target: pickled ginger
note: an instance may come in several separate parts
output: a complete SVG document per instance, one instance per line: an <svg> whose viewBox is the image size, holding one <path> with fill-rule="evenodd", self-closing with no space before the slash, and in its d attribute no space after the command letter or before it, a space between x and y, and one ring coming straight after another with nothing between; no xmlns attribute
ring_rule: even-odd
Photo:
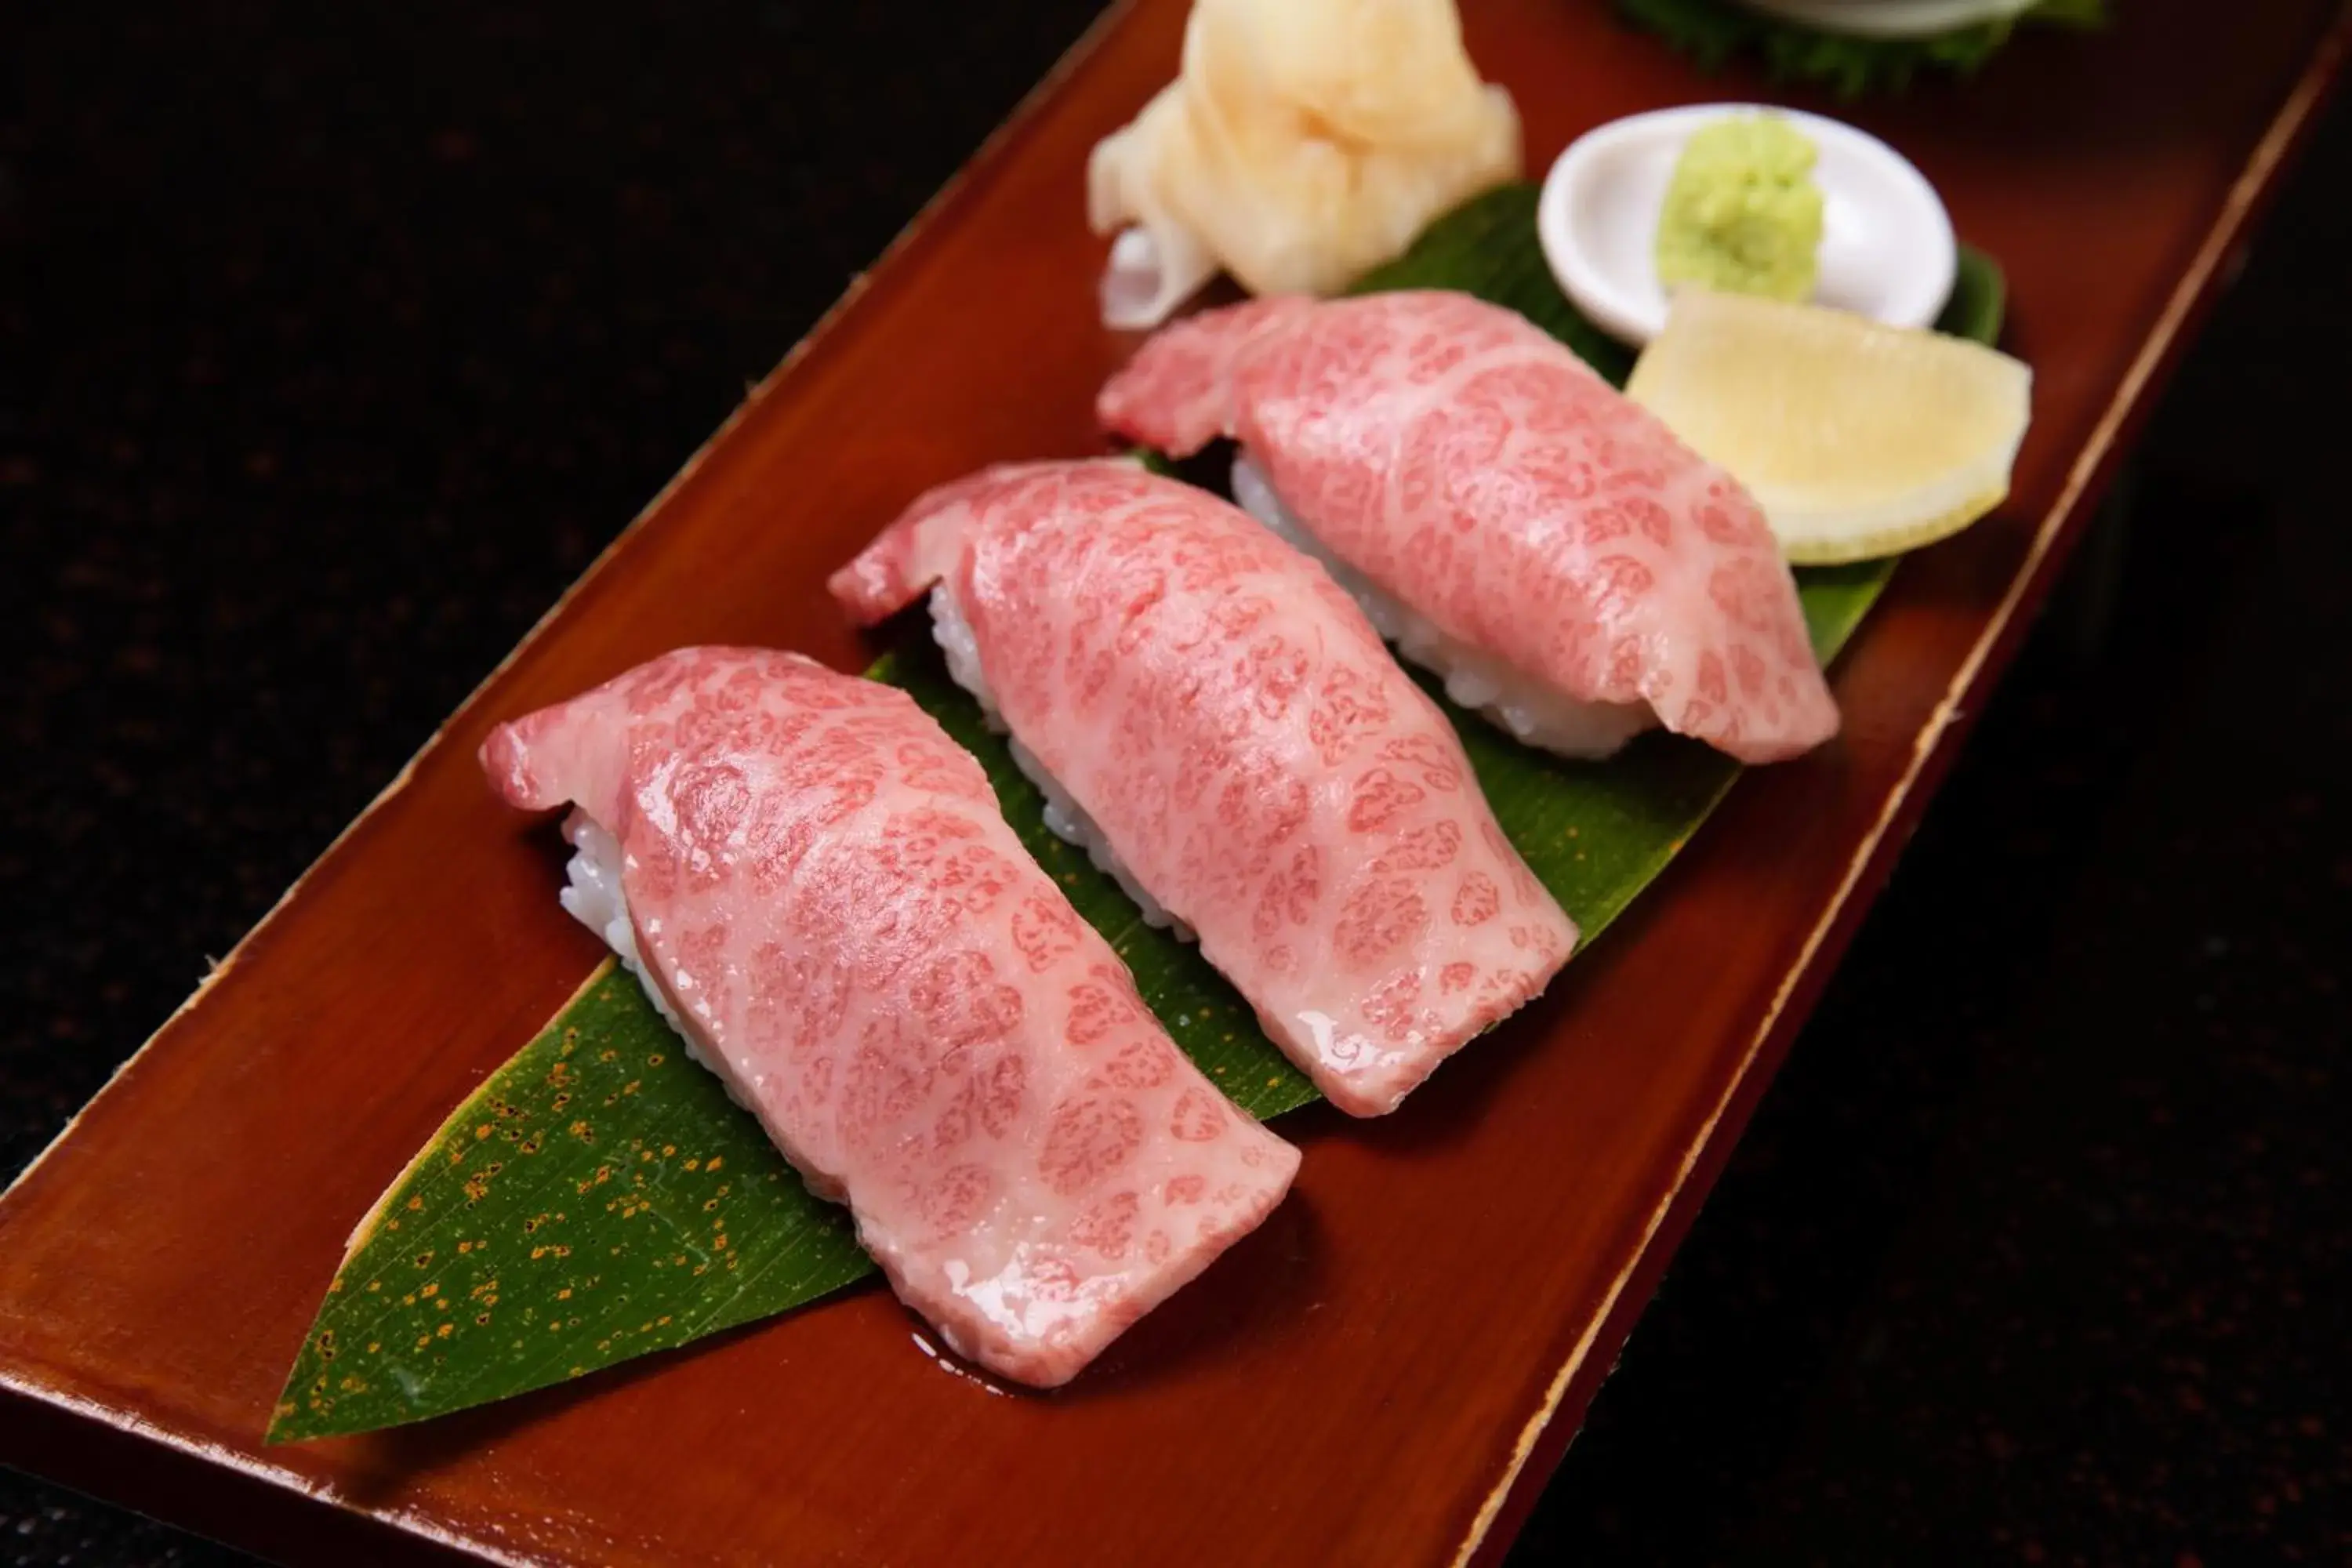
<svg viewBox="0 0 2352 1568"><path fill-rule="evenodd" d="M1154 326L1222 269L1255 294L1329 293L1402 250L1431 219L1471 195L1519 174L1520 124L1507 92L1482 81L1465 50L1454 0L1196 0L1187 26L1181 74L1130 123L1096 145L1088 167L1089 219L1097 234L1117 234L1101 289L1104 323L1119 329Z"/></svg>

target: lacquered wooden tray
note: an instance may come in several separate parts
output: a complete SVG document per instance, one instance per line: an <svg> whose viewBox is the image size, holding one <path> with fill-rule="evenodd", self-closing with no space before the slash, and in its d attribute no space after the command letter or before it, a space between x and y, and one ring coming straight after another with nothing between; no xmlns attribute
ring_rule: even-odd
<svg viewBox="0 0 2352 1568"><path fill-rule="evenodd" d="M1747 1117L2332 78L2348 28L2325 0L2216 9L2197 0L2124 0L2109 35L2023 38L1980 81L1859 108L1794 100L1864 123L1912 155L1945 193L1960 232L2008 268L2011 347L2035 365L2037 416L2005 514L1908 563L1835 674L1845 733L1810 759L1749 775L1685 856L1527 1017L1445 1068L1397 1117L1367 1125L1315 1108L1283 1123L1308 1154L1295 1196L1266 1226L1060 1395L1000 1397L932 1365L889 1295L869 1288L778 1321L511 1403L376 1436L265 1450L259 1435L348 1231L452 1105L569 996L599 951L552 903L555 856L483 788L472 754L488 726L688 640L782 643L856 668L867 658L824 598L822 578L920 487L992 459L1098 450L1090 397L1130 345L1097 327L1080 182L1087 151L1174 71L1184 0L1139 0L1113 13L0 1204L0 1458L289 1560L449 1551L534 1563L1437 1562L1496 1556L1560 1452ZM1577 132L1618 114L1708 97L1786 96L1738 76L1706 81L1591 0L1466 0L1472 53L1518 97L1536 172Z"/></svg>

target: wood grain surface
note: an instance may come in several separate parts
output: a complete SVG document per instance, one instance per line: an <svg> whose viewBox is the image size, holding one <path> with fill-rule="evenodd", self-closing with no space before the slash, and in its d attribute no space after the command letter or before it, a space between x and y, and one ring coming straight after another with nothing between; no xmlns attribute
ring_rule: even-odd
<svg viewBox="0 0 2352 1568"><path fill-rule="evenodd" d="M1845 733L1805 761L1750 774L1688 854L1528 1014L1446 1068L1394 1118L1360 1124L1318 1107L1282 1122L1307 1156L1295 1195L1265 1226L1059 1394L999 1396L940 1370L913 1344L914 1321L877 1289L562 1388L415 1428L284 1449L259 1444L280 1383L353 1224L449 1109L568 997L600 951L554 904L561 846L493 801L472 760L487 727L686 641L789 645L854 669L869 657L824 598L823 578L921 487L993 459L1099 450L1090 399L1133 343L1096 325L1093 282L1104 249L1082 224L1085 155L1174 71L1183 0L1139 0L1110 16L0 1204L0 1458L296 1562L441 1552L548 1563L1443 1562L1496 1555L1560 1449L1875 888L2334 75L2348 14L2320 0L2217 9L2190 0L2130 0L2106 36L2025 35L1974 84L1927 83L1898 101L1840 107L1738 77L1706 80L1591 0L1465 0L1473 56L1517 96L1536 172L1580 130L1623 113L1702 99L1768 96L1855 120L1912 156L1944 193L1960 233L2008 268L2011 347L2036 369L2036 416L2003 514L1911 562L1834 675Z"/></svg>

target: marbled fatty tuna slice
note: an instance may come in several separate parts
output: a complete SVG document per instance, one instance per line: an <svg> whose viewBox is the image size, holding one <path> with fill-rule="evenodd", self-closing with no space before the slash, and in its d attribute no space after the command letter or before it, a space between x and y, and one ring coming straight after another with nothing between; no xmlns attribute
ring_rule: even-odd
<svg viewBox="0 0 2352 1568"><path fill-rule="evenodd" d="M1249 1000L1270 1036L1340 1108L1360 1116L1389 1111L1446 1056L1539 993L1572 949L1576 930L1502 836L1450 724L1394 663L1370 624L1320 566L1215 497L1117 460L1015 465L985 471L928 494L832 582L835 595L863 622L886 616L936 583L971 629L987 699L1042 766L1085 811L1141 888L1197 932L1205 954Z"/></svg>
<svg viewBox="0 0 2352 1568"><path fill-rule="evenodd" d="M1839 716L1811 649L1793 582L1758 507L1735 480L1686 448L1653 416L1615 391L1562 344L1512 312L1458 293L1401 291L1326 302L1276 298L1199 315L1158 333L1101 392L1097 411L1107 427L1183 455L1223 435L1239 439L1286 506L1333 554L1455 641L1577 702L1649 705L1663 723L1748 762L1769 762L1801 752L1835 733Z"/></svg>
<svg viewBox="0 0 2352 1568"><path fill-rule="evenodd" d="M699 647L668 654L584 695L500 727L483 746L482 762L501 795L527 810L572 803L618 840L627 907L643 962L698 1049L818 1193L849 1204L860 1238L900 1295L966 1357L1024 1384L1057 1385L1264 1218L1288 1188L1298 1153L1233 1108L1159 1028L1109 947L1075 912L1005 824L982 769L904 694L785 653Z"/></svg>

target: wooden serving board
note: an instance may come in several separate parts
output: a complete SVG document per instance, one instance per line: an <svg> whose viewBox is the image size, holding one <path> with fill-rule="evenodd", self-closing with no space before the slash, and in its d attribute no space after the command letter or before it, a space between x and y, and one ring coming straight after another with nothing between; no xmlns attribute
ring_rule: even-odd
<svg viewBox="0 0 2352 1568"><path fill-rule="evenodd" d="M2327 0L2286 0L2221 13L2200 0L2122 0L2109 35L2024 37L1979 82L1855 109L1796 98L1885 135L1940 186L1960 233L2003 262L2012 289L2009 344L2036 368L2036 417L2005 513L1910 563L1834 675L1845 733L1807 760L1750 774L1688 853L1534 1009L1446 1068L1394 1118L1360 1124L1317 1107L1282 1123L1307 1155L1295 1195L1266 1226L1056 1396L1000 1395L943 1371L915 1347L913 1321L876 1289L571 1385L405 1430L277 1450L260 1445L275 1397L352 1226L449 1109L568 997L600 952L555 906L551 838L494 803L472 759L487 727L683 642L779 643L856 669L869 659L824 597L822 579L921 487L993 459L1097 451L1091 395L1132 344L1096 325L1092 285L1103 251L1081 222L1085 155L1174 71L1185 0L1118 6L0 1203L0 1458L283 1558L440 1552L551 1563L1450 1562L1496 1556L1561 1450L1741 1127L2334 76L2348 16ZM1517 96L1536 173L1578 132L1619 114L1701 99L1780 96L1751 79L1705 80L1592 0L1465 0L1473 56Z"/></svg>

